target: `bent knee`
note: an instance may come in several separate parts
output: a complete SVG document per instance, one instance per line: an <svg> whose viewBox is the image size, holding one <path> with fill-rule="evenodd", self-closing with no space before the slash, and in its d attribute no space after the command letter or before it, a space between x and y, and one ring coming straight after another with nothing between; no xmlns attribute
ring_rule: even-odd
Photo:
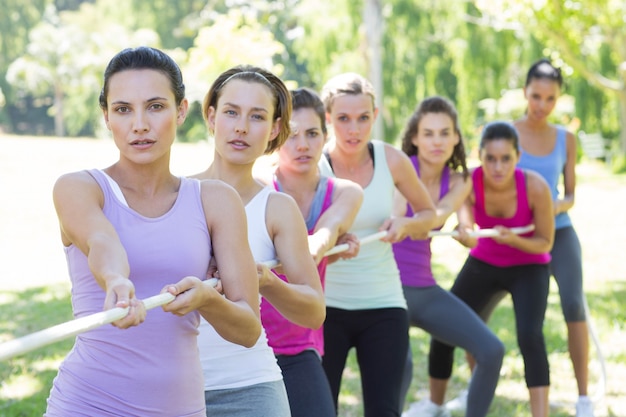
<svg viewBox="0 0 626 417"><path fill-rule="evenodd" d="M586 313L584 303L582 300L573 300L564 304L562 301L562 310L566 322L586 321Z"/></svg>
<svg viewBox="0 0 626 417"><path fill-rule="evenodd" d="M480 349L473 355L479 364L489 364L489 366L494 366L502 363L505 352L505 348L504 343L494 336L486 341L487 342L481 344Z"/></svg>

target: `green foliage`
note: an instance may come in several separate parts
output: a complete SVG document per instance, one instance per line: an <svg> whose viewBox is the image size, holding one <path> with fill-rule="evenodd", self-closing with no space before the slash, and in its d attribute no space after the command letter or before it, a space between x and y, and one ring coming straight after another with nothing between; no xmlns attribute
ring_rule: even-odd
<svg viewBox="0 0 626 417"><path fill-rule="evenodd" d="M57 372L58 365L74 343L72 339L56 343L0 363L0 378L3 382L0 391L0 416L41 416L54 378ZM4 342L8 333L19 337L72 319L69 289L65 286L54 286L29 289L24 291L0 291L0 334Z"/></svg>
<svg viewBox="0 0 626 417"><path fill-rule="evenodd" d="M62 91L64 124L70 135L98 133L99 108L79 108L86 103L95 103L102 69L109 58L122 47L144 44L160 47L174 54L184 68L191 101L200 100L214 76L226 67L245 62L259 64L275 71L293 86L305 85L319 90L327 79L340 72L353 71L368 75L368 48L363 16L365 0L338 0L320 5L319 0L283 0L265 1L223 0L172 2L164 0L115 3L105 0L56 2L63 7L56 22L42 22L33 30L51 1L35 0L20 2L6 0L11 11L0 16L0 35L0 88L6 97L6 106L0 109L0 122L12 129L5 114L28 114L30 103L48 108L60 97L57 91ZM482 0L451 2L417 2L413 0L390 0L381 4L384 21L382 66L383 86L381 97L385 140L396 141L416 104L425 97L436 94L452 99L457 107L464 136L471 144L481 125L491 117L485 107L495 100L505 100L508 92L522 87L528 65L542 56L548 56L565 69L566 92L576 100L575 114L586 131L600 131L617 141L625 115L615 94L626 95L618 64L626 61L626 36L618 13L611 13L621 4L619 0L604 0L594 3L558 0ZM201 137L201 119L193 114L182 129L182 140L195 140ZM7 84L4 76L10 63L13 67ZM517 109L512 113L497 113L507 117L520 113ZM88 79L83 83L77 79L84 76ZM66 68L57 75L59 65ZM66 51L55 50L55 44Z"/></svg>

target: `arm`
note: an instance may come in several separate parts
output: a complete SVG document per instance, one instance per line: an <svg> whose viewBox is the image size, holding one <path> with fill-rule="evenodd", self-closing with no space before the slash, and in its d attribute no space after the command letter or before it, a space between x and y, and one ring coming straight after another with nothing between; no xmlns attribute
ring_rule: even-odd
<svg viewBox="0 0 626 417"><path fill-rule="evenodd" d="M472 188L473 184L472 180L469 176L465 179L461 173L455 173L451 178L449 191L444 197L435 204L436 212L436 219L434 224L434 228L442 227L450 216L458 211L467 199Z"/></svg>
<svg viewBox="0 0 626 417"><path fill-rule="evenodd" d="M405 217L394 217L385 221L382 228L388 230L388 235L383 240L393 243L402 240L409 235L413 239L425 239L428 233L433 227L435 219L435 207L429 195L427 190L417 175L409 159L404 153L390 145L385 144L387 162L391 172L396 187L409 203L413 209L414 214L411 218Z"/></svg>
<svg viewBox="0 0 626 417"><path fill-rule="evenodd" d="M474 230L475 223L474 212L475 197L472 188L466 198L462 203L457 213L458 222L457 231L459 232L459 236L453 238L464 246L470 249L476 247L479 238L470 236L469 233Z"/></svg>
<svg viewBox="0 0 626 417"><path fill-rule="evenodd" d="M361 206L363 199L363 191L359 185L348 180L333 178L335 187L332 198L332 203L325 212L321 215L316 224L314 233L308 237L310 252L318 265L324 254L334 247L337 243L338 238L349 230Z"/></svg>
<svg viewBox="0 0 626 417"><path fill-rule="evenodd" d="M432 228L442 227L450 216L458 211L463 204L472 189L472 181L470 177L464 178L461 173L456 173L452 175L450 182L450 188L448 192L442 199L435 202L435 221ZM394 192L393 216L405 216L407 201L397 188Z"/></svg>
<svg viewBox="0 0 626 417"><path fill-rule="evenodd" d="M315 263L309 251L306 227L301 213L293 198L283 193L272 193L268 201L267 216L267 226L275 246L277 254L288 282L284 281L272 273L263 273L259 284L261 294L286 318L294 323L304 327L316 329L321 326L325 318L325 302L320 279Z"/></svg>
<svg viewBox="0 0 626 417"><path fill-rule="evenodd" d="M262 330L259 317L258 283L255 264L248 243L246 214L240 198L236 191L221 181L206 180L201 182L201 195L215 259L219 266L219 271L224 297L206 281L201 281L197 278L187 277L167 289L178 297L171 303L165 306L163 310L179 314L183 314L196 309L215 329L225 340L248 347L254 346Z"/></svg>
<svg viewBox="0 0 626 417"><path fill-rule="evenodd" d="M63 244L67 246L73 244L85 254L91 271L96 281L106 292L104 310L116 307L130 307L128 315L124 318L113 323L116 327L125 328L139 324L145 320L146 311L143 305L135 296L134 285L129 279L130 269L126 252L115 229L103 213L102 208L104 199L101 189L88 172L78 172L60 177L54 185L53 199L60 225Z"/></svg>
<svg viewBox="0 0 626 417"><path fill-rule="evenodd" d="M497 227L501 235L493 238L499 243L506 244L525 252L533 254L537 254L549 252L552 248L554 236L554 211L551 193L548 185L544 179L538 174L531 171L525 171L527 184L527 190L529 202L533 213L533 222L535 226L534 232L531 236L527 237L510 233L509 228Z"/></svg>
<svg viewBox="0 0 626 417"><path fill-rule="evenodd" d="M566 137L566 152L567 160L563 171L564 183L564 195L562 199L557 199L554 203L554 214L558 214L569 210L573 207L575 200L576 175L575 170L577 153L576 146L576 141L575 137L571 132L567 132Z"/></svg>

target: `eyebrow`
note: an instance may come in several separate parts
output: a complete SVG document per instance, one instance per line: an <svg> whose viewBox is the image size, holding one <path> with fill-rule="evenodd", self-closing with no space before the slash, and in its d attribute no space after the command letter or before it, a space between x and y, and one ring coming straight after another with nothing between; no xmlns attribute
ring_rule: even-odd
<svg viewBox="0 0 626 417"><path fill-rule="evenodd" d="M441 131L448 131L452 128L448 127L447 127L440 129L436 129L424 128L423 130L428 132Z"/></svg>
<svg viewBox="0 0 626 417"><path fill-rule="evenodd" d="M265 108L263 107L252 107L252 111L258 111L268 113L270 112ZM238 105L233 103L227 102L222 105L226 106L231 107L238 109L241 109L241 106Z"/></svg>
<svg viewBox="0 0 626 417"><path fill-rule="evenodd" d="M144 101L145 103L156 101L167 101L167 98L157 96L152 98L151 98ZM122 100L117 100L119 101L114 101L110 103L113 104L123 104L125 105L130 104L132 103Z"/></svg>

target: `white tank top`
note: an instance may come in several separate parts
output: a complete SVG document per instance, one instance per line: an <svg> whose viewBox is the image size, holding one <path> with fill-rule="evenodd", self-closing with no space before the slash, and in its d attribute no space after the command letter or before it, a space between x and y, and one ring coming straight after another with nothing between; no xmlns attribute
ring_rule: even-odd
<svg viewBox="0 0 626 417"><path fill-rule="evenodd" d="M202 319L199 329L198 346L204 375L205 391L222 389L239 388L261 383L282 380L282 374L272 350L268 345L266 333L263 328L257 343L252 347L248 348L224 340L206 320ZM256 262L261 262L276 259L276 252L265 223L267 202L270 194L274 192L272 188L266 187L257 194L245 207L248 223L248 239L253 256Z"/></svg>

